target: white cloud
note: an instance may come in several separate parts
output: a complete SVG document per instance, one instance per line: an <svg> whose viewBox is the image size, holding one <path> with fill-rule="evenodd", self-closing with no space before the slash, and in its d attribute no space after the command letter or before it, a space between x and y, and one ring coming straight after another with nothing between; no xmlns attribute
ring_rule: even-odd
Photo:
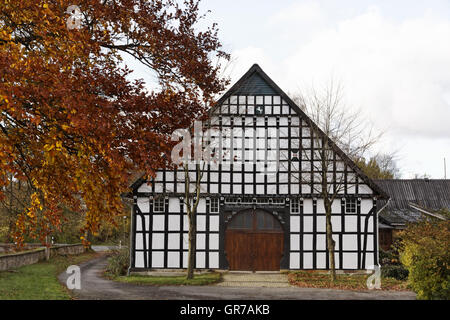
<svg viewBox="0 0 450 320"><path fill-rule="evenodd" d="M348 96L354 104L359 105L371 114L374 121L381 125L389 124L391 128L402 133L438 136L450 136L450 126L446 125L450 116L450 106L446 98L450 92L450 44L450 22L437 21L431 16L395 23L383 18L382 14L374 7L367 12L354 18L339 22L336 28L324 30L308 43L299 47L285 62L286 69L291 71L288 77L290 82L315 80L322 83L333 74L342 79Z"/></svg>

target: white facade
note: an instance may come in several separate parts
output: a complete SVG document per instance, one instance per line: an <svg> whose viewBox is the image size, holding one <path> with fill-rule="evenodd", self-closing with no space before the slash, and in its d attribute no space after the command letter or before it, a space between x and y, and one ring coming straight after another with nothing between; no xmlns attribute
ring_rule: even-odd
<svg viewBox="0 0 450 320"><path fill-rule="evenodd" d="M197 243L196 268L227 268L227 259L224 253L224 240L227 221L243 208L261 208L274 214L282 225L285 236L283 257L280 263L280 269L328 269L328 254L326 247L325 209L320 195L321 183L319 172L320 160L313 157L316 143L310 121L305 116L259 68L254 66L243 81L259 84L265 81L264 94L249 95L242 91L235 95L226 95L212 113L210 126L215 126L225 139L217 141L213 132L211 142L220 161L206 166L201 182L201 199L197 214ZM134 252L133 268L139 269L168 268L185 268L187 264L187 219L184 203L184 171L158 171L154 181L143 182L135 187ZM336 266L340 269L365 269L377 263L376 208L376 194L366 177L355 171L351 161L338 152L333 152L333 162L328 177L329 183L340 190L332 206L333 237L336 242ZM190 172L191 181L195 181L196 172L193 165Z"/></svg>

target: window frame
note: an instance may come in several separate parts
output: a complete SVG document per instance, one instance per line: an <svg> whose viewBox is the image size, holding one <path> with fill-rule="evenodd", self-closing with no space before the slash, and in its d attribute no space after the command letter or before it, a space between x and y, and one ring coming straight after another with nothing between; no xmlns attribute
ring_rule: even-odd
<svg viewBox="0 0 450 320"><path fill-rule="evenodd" d="M292 198L290 202L290 213L293 214L299 214L300 212L300 199L296 198ZM294 207L296 207L296 209L294 212Z"/></svg>
<svg viewBox="0 0 450 320"><path fill-rule="evenodd" d="M219 213L220 211L220 203L218 198L211 198L210 201L210 213ZM216 206L217 203L217 210L213 210ZM214 202L215 204L213 204Z"/></svg>
<svg viewBox="0 0 450 320"><path fill-rule="evenodd" d="M355 198L345 198L345 213L352 214L356 214L357 212L357 199Z"/></svg>
<svg viewBox="0 0 450 320"><path fill-rule="evenodd" d="M165 211L165 198L163 197L154 197L153 200L153 212L156 213L164 213ZM159 209L162 201L162 210L157 210L158 207ZM159 202L158 204L157 206L157 202Z"/></svg>

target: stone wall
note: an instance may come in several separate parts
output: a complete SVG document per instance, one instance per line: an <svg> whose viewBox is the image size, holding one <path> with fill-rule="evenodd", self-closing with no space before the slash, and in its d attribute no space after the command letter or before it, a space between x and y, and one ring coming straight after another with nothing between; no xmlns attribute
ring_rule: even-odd
<svg viewBox="0 0 450 320"><path fill-rule="evenodd" d="M40 261L45 260L45 248L41 247L27 252L10 254L0 256L0 271L13 269L18 268L25 265L33 264ZM86 250L82 244L74 244L72 245L56 245L50 248L51 249L50 253L51 257L59 255L74 255L83 253Z"/></svg>

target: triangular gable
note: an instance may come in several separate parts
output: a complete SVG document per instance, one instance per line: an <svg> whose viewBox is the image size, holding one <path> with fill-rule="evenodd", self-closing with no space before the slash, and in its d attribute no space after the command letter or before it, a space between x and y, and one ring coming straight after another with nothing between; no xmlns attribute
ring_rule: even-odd
<svg viewBox="0 0 450 320"><path fill-rule="evenodd" d="M317 126L315 122L310 119L301 109L261 68L258 64L254 64L222 97L218 101L210 110L210 114L212 114L216 108L220 107L226 99L233 95L252 95L265 94L280 95L285 102L304 120L321 135L325 137L325 133ZM382 198L389 199L388 195L366 175L362 171L332 140L328 138L330 146L333 150L357 175L360 178L379 196ZM253 93L258 90L269 92L267 93Z"/></svg>
<svg viewBox="0 0 450 320"><path fill-rule="evenodd" d="M275 95L277 94L273 88L262 78L258 72L254 72L246 79L234 93L236 95Z"/></svg>

